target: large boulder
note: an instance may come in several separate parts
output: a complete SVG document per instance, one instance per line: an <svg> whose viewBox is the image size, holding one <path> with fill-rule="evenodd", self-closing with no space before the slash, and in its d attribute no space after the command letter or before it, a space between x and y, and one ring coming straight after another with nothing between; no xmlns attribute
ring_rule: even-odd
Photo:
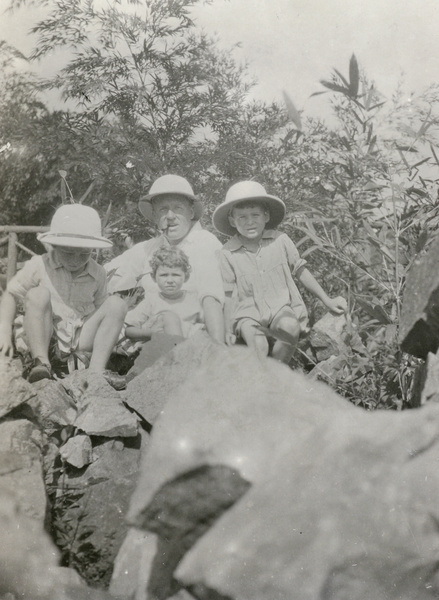
<svg viewBox="0 0 439 600"><path fill-rule="evenodd" d="M435 354L439 346L439 271L437 266L439 262L439 237L432 242L426 253L422 253L415 258L407 276L403 300L400 324L400 338L403 351L423 359L427 357L428 352Z"/></svg>
<svg viewBox="0 0 439 600"><path fill-rule="evenodd" d="M46 498L46 493L43 476L43 463L42 456L43 438L39 429L28 420L7 420L0 422L0 489L12 493L22 513L43 523L45 518L47 505Z"/></svg>
<svg viewBox="0 0 439 600"><path fill-rule="evenodd" d="M439 593L437 569L439 511L436 500L439 490L437 463L439 455L439 405L431 405L419 411L369 413L350 404L325 386L268 359L262 362L247 348L230 349L212 344L200 370L170 397L152 431L151 444L143 456L139 483L132 498L128 518L133 527L155 533L145 537L146 550L140 551L138 536L136 552L148 562L132 572L150 572L146 591L154 598L170 598L182 585L198 598L336 600L381 598L404 600L435 598Z"/></svg>
<svg viewBox="0 0 439 600"><path fill-rule="evenodd" d="M204 332L199 332L187 340L179 344L143 371L128 383L127 389L120 394L128 405L132 408L148 423L152 425L160 414L167 402L187 379L199 369L208 359L213 343L211 338Z"/></svg>
<svg viewBox="0 0 439 600"><path fill-rule="evenodd" d="M12 410L33 398L37 395L36 390L28 382L23 379L22 374L21 362L18 360L13 360L0 356L0 418L6 415Z"/></svg>

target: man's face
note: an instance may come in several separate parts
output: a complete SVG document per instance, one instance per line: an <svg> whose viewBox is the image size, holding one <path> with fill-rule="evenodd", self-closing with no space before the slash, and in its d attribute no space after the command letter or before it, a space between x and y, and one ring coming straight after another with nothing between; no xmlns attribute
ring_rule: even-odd
<svg viewBox="0 0 439 600"><path fill-rule="evenodd" d="M153 215L157 226L167 238L171 244L176 244L184 238L189 232L193 224L194 212L190 201L181 196L169 195L165 195L153 200Z"/></svg>

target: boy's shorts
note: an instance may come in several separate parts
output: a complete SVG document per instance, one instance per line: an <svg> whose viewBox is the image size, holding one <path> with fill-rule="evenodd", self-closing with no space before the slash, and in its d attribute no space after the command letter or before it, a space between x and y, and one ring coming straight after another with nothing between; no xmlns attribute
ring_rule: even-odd
<svg viewBox="0 0 439 600"><path fill-rule="evenodd" d="M54 325L54 330L49 343L49 360L55 372L60 373L69 373L75 370L88 367L89 357L90 353L83 353L77 354L76 352L82 327L85 319L81 319L74 323L69 324L70 327L63 326L59 327L60 323ZM32 357L28 346L24 329L24 316L19 314L14 321L14 337L15 347L18 353L22 354L25 374L32 362Z"/></svg>
<svg viewBox="0 0 439 600"><path fill-rule="evenodd" d="M248 320L255 322L256 325L260 325L265 328L270 328L273 321L281 312L284 312L286 316L290 316L299 322L301 331L301 334L308 331L308 317L306 312L302 306L294 307L289 305L285 305L274 313L268 309L262 313L256 306L248 307L249 309L245 311L248 314L240 314L233 324L233 332L239 339L241 336L241 327L244 322Z"/></svg>

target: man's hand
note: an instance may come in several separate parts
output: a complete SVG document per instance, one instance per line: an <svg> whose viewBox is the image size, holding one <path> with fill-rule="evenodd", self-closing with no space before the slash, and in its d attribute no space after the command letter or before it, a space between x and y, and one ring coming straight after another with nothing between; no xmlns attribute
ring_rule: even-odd
<svg viewBox="0 0 439 600"><path fill-rule="evenodd" d="M340 296L333 298L329 298L329 300L324 303L331 313L335 315L341 315L347 311L347 304L346 299Z"/></svg>

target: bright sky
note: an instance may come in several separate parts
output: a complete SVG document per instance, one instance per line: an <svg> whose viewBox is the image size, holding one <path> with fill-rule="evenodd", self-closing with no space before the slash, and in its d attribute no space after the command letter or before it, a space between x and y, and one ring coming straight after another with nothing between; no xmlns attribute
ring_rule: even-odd
<svg viewBox="0 0 439 600"><path fill-rule="evenodd" d="M439 0L214 0L212 5L201 5L194 10L195 20L209 32L217 32L222 43L226 48L240 41L243 46L235 52L238 61L250 61L250 69L260 81L252 96L268 101L282 98L282 89L286 90L299 109L305 109L305 114L318 114L323 101L320 97L308 98L313 92L321 90L319 79L329 78L333 67L347 75L350 56L355 53L360 65L383 93L389 97L403 75L407 91L419 92L424 87L439 80ZM5 38L26 51L30 48L25 36L38 15L38 11L25 9L11 17L2 17L0 21L0 39ZM7 0L0 0L0 6L7 6Z"/></svg>

